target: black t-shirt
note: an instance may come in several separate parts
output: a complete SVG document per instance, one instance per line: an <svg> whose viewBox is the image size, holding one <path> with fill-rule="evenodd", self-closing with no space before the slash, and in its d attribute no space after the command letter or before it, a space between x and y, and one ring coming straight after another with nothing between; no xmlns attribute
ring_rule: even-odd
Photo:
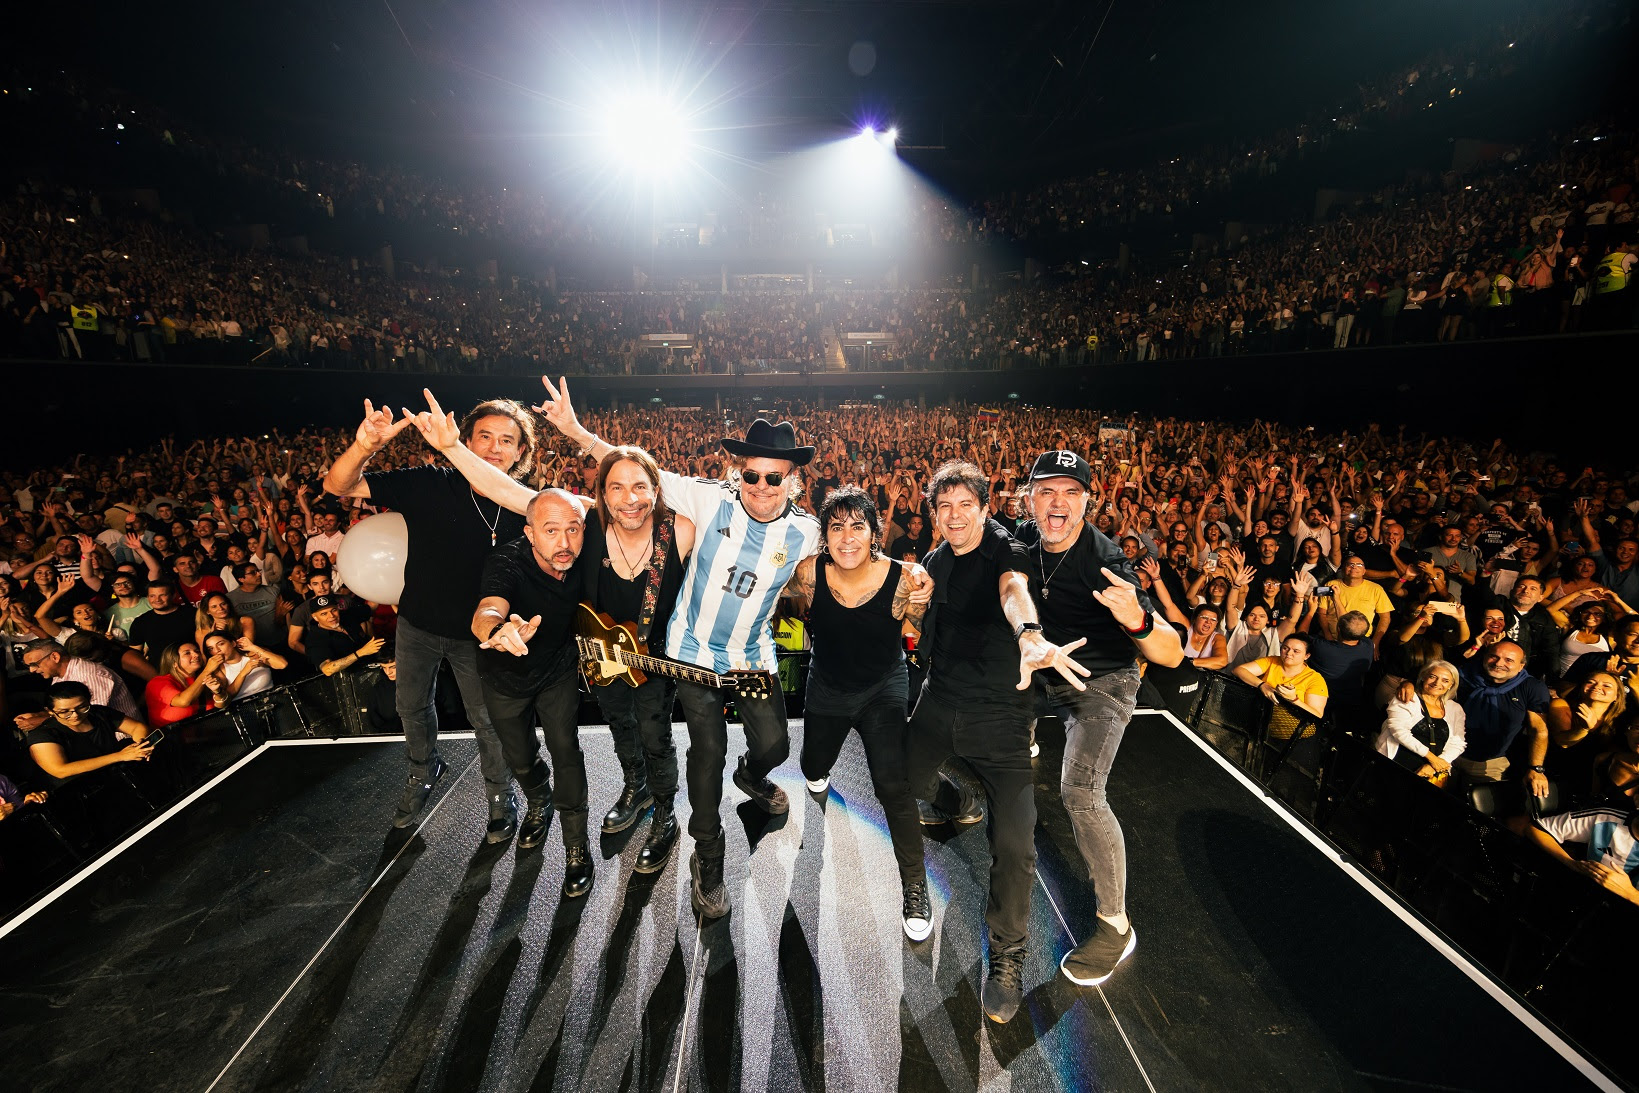
<svg viewBox="0 0 1639 1093"><path fill-rule="evenodd" d="M581 563L594 585L586 590L587 597L598 610L607 614L616 621L636 625L640 620L643 599L650 577L649 557L644 559L644 568L631 580L622 579L606 561L609 549L606 535L599 530L596 520L588 522ZM656 610L648 636L648 645L657 652L663 649L666 630L680 592L686 565L678 555L674 527L672 541L669 545L657 599Z"/></svg>
<svg viewBox="0 0 1639 1093"><path fill-rule="evenodd" d="M61 748L65 762L72 763L102 756L122 749L127 743L116 734L124 716L107 706L91 705L88 716L80 722L91 726L88 731L74 731L55 719L49 719L26 734L26 742L31 747L38 744L55 743Z"/></svg>
<svg viewBox="0 0 1639 1093"><path fill-rule="evenodd" d="M1411 566L1419 559L1419 552L1403 540L1397 549L1391 551L1386 544L1370 543L1357 550L1368 569L1377 572L1395 572L1394 560L1398 558L1402 565Z"/></svg>
<svg viewBox="0 0 1639 1093"><path fill-rule="evenodd" d="M348 628L345 632L326 629L315 624L304 629L303 639L307 657L315 667L329 661L344 658L356 652L364 643L364 639L358 631Z"/></svg>
<svg viewBox="0 0 1639 1093"><path fill-rule="evenodd" d="M1027 521L1019 526L1017 539L1029 548L1032 561L1031 586L1047 640L1062 646L1085 636L1087 643L1070 655L1098 677L1136 664L1136 646L1108 609L1093 598L1092 592L1110 587L1110 583L1100 570L1106 567L1137 588L1138 601L1147 614L1154 608L1122 550L1094 527L1084 525L1069 551L1056 553L1041 548L1039 530L1034 521ZM1057 671L1037 672L1037 682L1063 682L1063 678Z"/></svg>
<svg viewBox="0 0 1639 1093"><path fill-rule="evenodd" d="M539 614L540 627L528 644L528 653L521 658L505 651L479 649L479 671L486 687L509 697L531 696L576 670L573 636L574 615L583 590L585 553L561 580L542 569L527 539L520 538L491 552L483 567L478 598L499 597L509 602L509 612L527 620Z"/></svg>
<svg viewBox="0 0 1639 1093"><path fill-rule="evenodd" d="M493 553L491 523L496 547L518 540L523 534L524 518L476 494L459 472L447 467L423 467L365 475L373 501L403 514L408 530L408 549L399 615L414 626L441 637L456 639L471 637L470 627L485 559Z"/></svg>
<svg viewBox="0 0 1639 1093"><path fill-rule="evenodd" d="M130 643L133 648L146 650L147 659L156 664L161 653L169 646L195 642L194 610L187 608L179 608L165 614L154 611L148 611L133 620L129 628Z"/></svg>
<svg viewBox="0 0 1639 1093"><path fill-rule="evenodd" d="M1029 701L1029 693L1017 690L1019 647L1001 607L999 591L1001 574L1011 571L1029 574L1034 564L1025 546L992 521L987 521L981 546L957 556L945 542L929 554L924 564L936 579L930 640L931 660L926 684L942 701L960 707L967 704L1014 705Z"/></svg>

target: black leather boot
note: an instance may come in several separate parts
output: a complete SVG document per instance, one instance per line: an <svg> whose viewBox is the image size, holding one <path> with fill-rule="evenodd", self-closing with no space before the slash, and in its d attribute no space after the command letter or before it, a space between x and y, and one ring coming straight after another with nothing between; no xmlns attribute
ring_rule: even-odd
<svg viewBox="0 0 1639 1093"><path fill-rule="evenodd" d="M516 807L510 787L503 793L492 795L488 798L489 810L489 819L485 837L486 843L497 844L510 840L518 829L518 819Z"/></svg>
<svg viewBox="0 0 1639 1093"><path fill-rule="evenodd" d="M606 834L613 834L626 830L639 820L653 803L653 798L649 790L640 783L635 785L629 780L620 796L602 821L602 831Z"/></svg>
<svg viewBox="0 0 1639 1093"><path fill-rule="evenodd" d="M586 895L592 886L594 875L593 864L588 845L584 841L565 847L565 868L562 891L565 898L577 898Z"/></svg>
<svg viewBox="0 0 1639 1093"><path fill-rule="evenodd" d="M529 794L527 798L527 809L519 830L517 846L521 849L530 849L539 846L544 841L552 817L552 796L549 786L542 791Z"/></svg>
<svg viewBox="0 0 1639 1093"><path fill-rule="evenodd" d="M657 873L664 869L678 837L678 827L673 810L673 803L670 797L655 799L651 816L651 825L647 840L634 865L634 872L645 874Z"/></svg>

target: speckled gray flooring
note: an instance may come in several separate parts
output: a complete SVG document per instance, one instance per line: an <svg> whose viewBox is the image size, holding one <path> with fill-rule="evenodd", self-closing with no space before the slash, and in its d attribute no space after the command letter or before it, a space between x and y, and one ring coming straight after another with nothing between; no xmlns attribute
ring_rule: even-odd
<svg viewBox="0 0 1639 1093"><path fill-rule="evenodd" d="M1026 1010L1005 1028L984 1021L979 1007L987 844L983 825L926 841L938 922L929 941L913 947L902 939L895 863L856 738L845 747L826 797L808 795L793 762L774 774L793 802L788 816L767 818L730 785L724 793L732 915L699 929L687 904L687 836L664 873L645 878L630 871L647 823L595 847L597 882L585 900L561 900L562 853L555 825L541 853L484 845L481 788L470 740L445 743L452 768L420 830L394 833L386 823L403 777L400 745L362 742L272 748L0 942L0 1038L9 1088L34 1091L215 1090L1109 1090L1579 1087L1566 1064L1298 836L1163 718L1141 715L1127 733L1110 794L1124 825L1131 863L1129 905L1141 940L1135 957L1100 991L1078 991L1056 974L1056 960L1091 926L1093 901L1056 795L1058 742L1045 724L1038 770L1040 879L1034 901ZM621 788L605 729L584 729L594 823Z"/></svg>

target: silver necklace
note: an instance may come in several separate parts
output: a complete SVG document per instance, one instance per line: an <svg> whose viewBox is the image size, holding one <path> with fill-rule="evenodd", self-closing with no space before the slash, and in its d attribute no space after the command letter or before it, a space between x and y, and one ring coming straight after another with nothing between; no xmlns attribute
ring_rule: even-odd
<svg viewBox="0 0 1639 1093"><path fill-rule="evenodd" d="M1046 574L1044 545L1038 540L1037 547L1039 564L1044 574L1041 591L1042 597L1047 598L1049 594L1049 586L1052 579L1067 560L1073 548L1065 550L1051 574Z"/></svg>
<svg viewBox="0 0 1639 1093"><path fill-rule="evenodd" d="M502 506L497 501L497 510L493 519L485 517L477 500L476 492L469 487L469 494L471 495L475 510L490 533L491 547L497 546L497 529L502 510Z"/></svg>
<svg viewBox="0 0 1639 1093"><path fill-rule="evenodd" d="M640 571L630 560L625 551L617 532L612 532L611 537L615 543L623 562L632 576L627 579L635 579ZM653 549L653 532L651 529L648 551L652 561ZM644 556L640 551L640 559Z"/></svg>

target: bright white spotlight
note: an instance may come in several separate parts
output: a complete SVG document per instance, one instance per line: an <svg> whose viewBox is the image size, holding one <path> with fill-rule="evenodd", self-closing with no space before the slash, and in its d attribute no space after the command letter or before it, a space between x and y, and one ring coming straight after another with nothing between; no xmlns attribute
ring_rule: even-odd
<svg viewBox="0 0 1639 1093"><path fill-rule="evenodd" d="M890 145L896 144L899 137L899 131L896 127L888 129L884 135L886 143Z"/></svg>
<svg viewBox="0 0 1639 1093"><path fill-rule="evenodd" d="M686 155L689 142L687 126L681 112L673 105L656 95L632 95L616 100L605 117L603 137L605 155L619 165L643 172L667 171Z"/></svg>
<svg viewBox="0 0 1639 1093"><path fill-rule="evenodd" d="M867 140L874 139L876 135L875 127L867 125L863 128L860 135Z"/></svg>

